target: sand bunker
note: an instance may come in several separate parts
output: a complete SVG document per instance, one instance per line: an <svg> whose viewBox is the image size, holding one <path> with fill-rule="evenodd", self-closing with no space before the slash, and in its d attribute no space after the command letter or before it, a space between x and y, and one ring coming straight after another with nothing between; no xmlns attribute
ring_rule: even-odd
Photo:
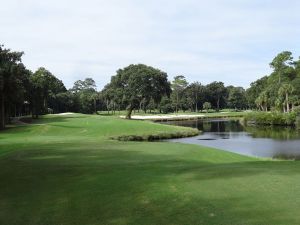
<svg viewBox="0 0 300 225"><path fill-rule="evenodd" d="M191 119L195 119L200 118L205 116L203 115L149 115L145 116L139 115L133 115L135 116L131 116L131 119L142 120L178 120ZM120 116L121 118L125 118L125 116Z"/></svg>
<svg viewBox="0 0 300 225"><path fill-rule="evenodd" d="M66 113L62 113L56 114L54 115L71 115L75 113L67 112Z"/></svg>

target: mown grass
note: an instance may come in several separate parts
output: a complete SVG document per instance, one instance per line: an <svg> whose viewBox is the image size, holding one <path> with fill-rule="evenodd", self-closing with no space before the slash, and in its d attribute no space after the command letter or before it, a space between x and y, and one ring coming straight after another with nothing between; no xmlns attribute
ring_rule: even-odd
<svg viewBox="0 0 300 225"><path fill-rule="evenodd" d="M257 224L261 225L300 224L300 163L296 161L271 161L252 158L199 146L162 142L122 142L109 139L113 136L132 134L151 134L157 132L171 132L181 128L139 121L127 121L113 117L91 116L75 114L66 116L49 116L37 121L34 125L12 128L0 133L0 224L51 225L63 225L130 224L220 224L224 225Z"/></svg>

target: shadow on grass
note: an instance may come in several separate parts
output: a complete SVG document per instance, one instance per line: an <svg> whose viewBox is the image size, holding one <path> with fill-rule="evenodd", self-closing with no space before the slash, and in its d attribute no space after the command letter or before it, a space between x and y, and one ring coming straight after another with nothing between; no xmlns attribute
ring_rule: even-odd
<svg viewBox="0 0 300 225"><path fill-rule="evenodd" d="M80 115L74 114L76 115L62 116L52 116L50 115L46 117L41 117L38 119L34 119L32 122L32 124L39 123L51 123L66 122L70 120L70 119L74 120L78 119L81 120L83 118L87 118L90 116L86 115Z"/></svg>
<svg viewBox="0 0 300 225"><path fill-rule="evenodd" d="M300 174L300 166L299 162L281 161L250 161L240 162L225 158L223 163L212 163L201 156L201 148L199 147L198 157L187 157L189 152L166 154L151 148L153 143L148 144L146 149L139 149L132 144L127 148L125 143L113 145L108 143L88 143L80 145L76 143L61 144L59 143L45 144L14 152L0 159L0 180L4 183L0 187L0 224L149 224L294 224L299 217L296 212L293 217L287 217L289 209L293 212L293 202L290 209L281 208L280 198L271 200L264 195L265 191L259 192L258 187L242 184L247 183L263 182L263 188L274 188L273 183L268 183L264 180L255 180L261 175L268 177L292 176ZM300 194L298 189L293 189L285 198L294 200ZM253 194L253 190L258 191L261 195ZM227 187L232 184L232 188Z"/></svg>
<svg viewBox="0 0 300 225"><path fill-rule="evenodd" d="M102 113L97 113L97 115L102 116L109 116L107 117L112 116L116 116L123 115L118 113L114 114Z"/></svg>

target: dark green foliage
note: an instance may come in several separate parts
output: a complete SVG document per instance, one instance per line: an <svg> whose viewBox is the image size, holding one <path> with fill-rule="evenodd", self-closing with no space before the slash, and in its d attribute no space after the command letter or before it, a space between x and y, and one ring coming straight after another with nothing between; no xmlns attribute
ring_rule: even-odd
<svg viewBox="0 0 300 225"><path fill-rule="evenodd" d="M166 96L163 96L159 105L159 109L160 113L164 113L164 114L168 113L173 112L173 109L171 99Z"/></svg>
<svg viewBox="0 0 300 225"><path fill-rule="evenodd" d="M278 54L273 60L270 64L273 71L269 76L266 76L252 83L250 88L247 90L246 94L248 105L252 108L257 108L263 111L274 110L285 112L289 112L293 110L296 106L300 105L300 79L299 60L293 61L292 52L285 51Z"/></svg>
<svg viewBox="0 0 300 225"><path fill-rule="evenodd" d="M9 121L9 116L13 113L12 110L14 110L14 113L17 114L17 108L23 105L23 103L26 93L23 83L28 85L28 73L24 66L21 62L21 58L23 54L22 52L13 52L9 49L5 49L1 44L0 47L0 129L6 128L4 127Z"/></svg>
<svg viewBox="0 0 300 225"><path fill-rule="evenodd" d="M183 75L178 75L180 76L175 76L173 81L172 82L171 86L172 88L172 93L171 97L175 110L175 112L178 112L179 109L181 109L185 110L186 108L186 96L185 94L188 83Z"/></svg>
<svg viewBox="0 0 300 225"><path fill-rule="evenodd" d="M30 77L30 102L32 110L32 114L34 117L38 117L38 115L49 113L49 110L56 113L64 111L66 109L65 102L67 95L62 93L66 93L67 91L64 85L61 80L57 79L51 72L41 67L34 73Z"/></svg>
<svg viewBox="0 0 300 225"><path fill-rule="evenodd" d="M228 98L228 104L227 102L229 108L235 109L237 110L246 109L247 107L246 93L244 88L240 87L234 87L232 86L228 88L227 89L229 93Z"/></svg>
<svg viewBox="0 0 300 225"><path fill-rule="evenodd" d="M67 97L62 94L67 92L63 83L59 80L49 71L41 67L34 73L26 69L26 68L21 62L22 52L12 52L11 50L3 48L0 44L0 129L3 129L9 121L10 117L14 117L32 114L33 118L39 115L51 112L62 112L66 110Z"/></svg>
<svg viewBox="0 0 300 225"><path fill-rule="evenodd" d="M147 106L152 98L155 104L159 104L163 95L169 95L171 91L170 84L167 79L167 75L166 73L152 67L141 64L137 65L130 65L122 69L118 70L116 75L111 77L111 81L106 87L104 92L108 101L112 100L116 102L115 98L121 99L123 104L126 105L127 113L126 118L131 119L131 114L134 109L141 108L141 104L143 103L145 108Z"/></svg>
<svg viewBox="0 0 300 225"><path fill-rule="evenodd" d="M212 82L206 86L209 101L212 105L212 107L218 111L226 105L226 97L228 94L227 90L225 87L223 82Z"/></svg>
<svg viewBox="0 0 300 225"><path fill-rule="evenodd" d="M96 113L97 111L97 103L99 100L99 95L96 89L96 85L95 81L91 78L87 78L84 80L79 80L74 83L73 87L68 91L71 93L73 100L73 112L90 113Z"/></svg>
<svg viewBox="0 0 300 225"><path fill-rule="evenodd" d="M249 113L244 116L244 121L249 124L254 123L254 124L263 125L286 125L290 126L295 125L297 116L297 114L293 112L294 113L290 113L270 112L251 112L253 113Z"/></svg>
<svg viewBox="0 0 300 225"><path fill-rule="evenodd" d="M205 99L205 86L198 82L194 82L194 83L189 84L186 89L186 94L187 98L186 99L188 103L189 108L193 110L192 111L198 112L199 109L201 109Z"/></svg>

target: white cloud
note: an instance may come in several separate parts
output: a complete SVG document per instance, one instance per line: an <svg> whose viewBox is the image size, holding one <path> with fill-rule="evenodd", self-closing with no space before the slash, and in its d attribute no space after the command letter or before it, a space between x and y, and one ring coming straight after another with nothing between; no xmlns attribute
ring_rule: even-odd
<svg viewBox="0 0 300 225"><path fill-rule="evenodd" d="M69 88L74 81L89 76L94 78L100 88L104 86L117 69L132 63L145 63L159 68L167 72L171 77L178 74L184 74L190 82L196 80L206 83L216 80L220 80L228 84L247 86L256 79L271 71L267 65L277 53L283 50L290 50L299 55L300 44L297 39L300 33L299 25L300 17L299 12L300 2L291 0L288 5L285 1L251 1L223 0L202 1L190 0L186 1L172 0L153 1L121 0L104 1L90 0L81 1L51 0L40 1L34 0L12 0L8 1L0 0L1 5L0 12L1 42L12 49L25 51L24 62L30 69L34 70L40 66L46 67L66 83Z"/></svg>

